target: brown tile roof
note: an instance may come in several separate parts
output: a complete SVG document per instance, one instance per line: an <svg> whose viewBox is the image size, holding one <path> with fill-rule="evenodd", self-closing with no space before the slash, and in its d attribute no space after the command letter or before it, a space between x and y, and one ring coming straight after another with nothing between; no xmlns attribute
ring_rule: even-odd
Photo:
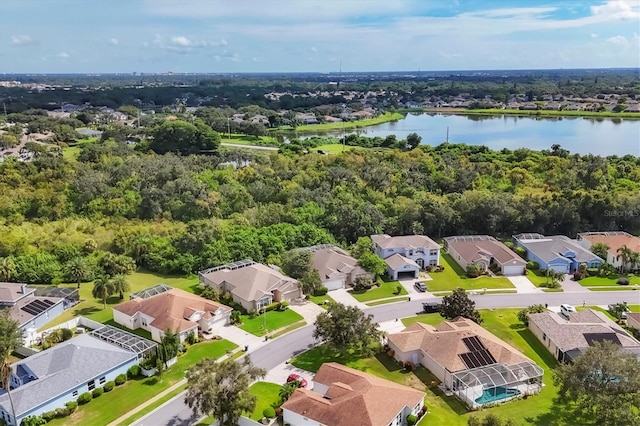
<svg viewBox="0 0 640 426"><path fill-rule="evenodd" d="M257 263L231 270L229 269L223 269L203 274L203 278L220 286L224 283L228 283L232 293L246 301L254 301L259 299L266 293L276 289L280 289L286 292L297 286L297 281L265 265Z"/></svg>
<svg viewBox="0 0 640 426"><path fill-rule="evenodd" d="M391 236L384 234L370 236L372 241L382 248L393 248L400 247L408 249L424 247L432 249L437 249L441 247L429 237L421 235Z"/></svg>
<svg viewBox="0 0 640 426"><path fill-rule="evenodd" d="M304 388L296 390L289 400L283 404L281 408L286 409L328 426L387 426L407 406L412 408L419 404L425 397L425 393L354 369L335 363L324 363L314 377L314 383L319 383L328 387L325 396Z"/></svg>
<svg viewBox="0 0 640 426"><path fill-rule="evenodd" d="M518 363L529 359L521 353L469 319L459 317L451 321L444 322L435 327L421 323L415 323L398 333L388 334L388 340L396 346L400 351L405 352L420 350L432 358L442 366L451 372L463 371L468 369L459 355L470 351L462 339L468 337L477 336L495 359L497 363L512 364Z"/></svg>
<svg viewBox="0 0 640 426"><path fill-rule="evenodd" d="M367 272L359 266L357 260L344 251L336 247L328 247L312 252L312 258L313 268L319 271L321 281L341 277L352 272L356 276L367 274Z"/></svg>
<svg viewBox="0 0 640 426"><path fill-rule="evenodd" d="M622 346L626 348L640 347L640 343L631 336L623 329L601 312L588 309L583 311L570 314L570 320L565 319L556 313L548 312L532 314L529 317L530 324L537 326L547 337L556 346L564 352L574 349L585 348L590 346L584 334L606 334L615 333Z"/></svg>
<svg viewBox="0 0 640 426"><path fill-rule="evenodd" d="M525 265L525 261L501 242L492 237L484 235L476 236L449 237L445 238L448 246L452 248L468 263L484 259L488 261L493 257L502 265L515 262Z"/></svg>
<svg viewBox="0 0 640 426"><path fill-rule="evenodd" d="M194 312L203 312L203 318L210 318L216 310L231 311L232 308L187 292L179 289L173 289L166 292L144 299L134 299L122 304L115 306L113 309L125 314L131 316L139 312L154 318L150 325L163 331L168 329L175 330L179 332L187 330L194 327L197 323L187 320Z"/></svg>
<svg viewBox="0 0 640 426"><path fill-rule="evenodd" d="M624 232L604 232L600 233L586 233L580 234L581 238L588 240L592 245L595 243L603 243L609 246L608 253L614 257L618 256L617 250L621 247L625 245L630 249L636 252L640 252L640 238Z"/></svg>

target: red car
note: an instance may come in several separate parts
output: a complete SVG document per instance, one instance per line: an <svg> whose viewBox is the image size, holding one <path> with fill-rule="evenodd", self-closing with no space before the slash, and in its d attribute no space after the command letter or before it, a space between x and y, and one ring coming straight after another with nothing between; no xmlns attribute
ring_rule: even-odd
<svg viewBox="0 0 640 426"><path fill-rule="evenodd" d="M300 387L306 387L308 383L306 379L297 374L293 373L288 376L286 382L289 383L296 381L300 383Z"/></svg>

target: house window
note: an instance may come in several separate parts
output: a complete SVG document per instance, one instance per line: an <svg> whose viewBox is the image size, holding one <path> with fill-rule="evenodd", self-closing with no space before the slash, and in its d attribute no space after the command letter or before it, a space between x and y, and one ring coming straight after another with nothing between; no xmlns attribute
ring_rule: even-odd
<svg viewBox="0 0 640 426"><path fill-rule="evenodd" d="M104 376L100 378L99 381L100 384L104 384L106 381L106 377Z"/></svg>
<svg viewBox="0 0 640 426"><path fill-rule="evenodd" d="M78 391L76 390L74 391L73 391L72 395L73 397L77 397L78 395Z"/></svg>
<svg viewBox="0 0 640 426"><path fill-rule="evenodd" d="M430 256L437 256L438 252L437 248L436 250L430 250Z"/></svg>
<svg viewBox="0 0 640 426"><path fill-rule="evenodd" d="M546 333L543 333L543 341L546 341L547 337Z"/></svg>
<svg viewBox="0 0 640 426"><path fill-rule="evenodd" d="M438 265L437 264L437 261L432 259L429 261L429 265L434 266Z"/></svg>
<svg viewBox="0 0 640 426"><path fill-rule="evenodd" d="M91 380L93 381L88 382L88 390L91 391L95 388L95 380Z"/></svg>

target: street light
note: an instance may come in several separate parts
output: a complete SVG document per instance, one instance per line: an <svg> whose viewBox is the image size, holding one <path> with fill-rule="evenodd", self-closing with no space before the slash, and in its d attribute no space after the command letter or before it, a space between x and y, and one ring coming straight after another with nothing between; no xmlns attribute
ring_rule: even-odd
<svg viewBox="0 0 640 426"><path fill-rule="evenodd" d="M230 125L230 117L227 118L228 130L228 134L229 142L231 142Z"/></svg>

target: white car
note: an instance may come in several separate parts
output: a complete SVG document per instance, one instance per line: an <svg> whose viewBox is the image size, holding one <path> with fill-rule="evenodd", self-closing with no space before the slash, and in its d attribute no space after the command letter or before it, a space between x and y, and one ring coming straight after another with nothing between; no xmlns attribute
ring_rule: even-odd
<svg viewBox="0 0 640 426"><path fill-rule="evenodd" d="M569 314L574 313L576 312L575 308L571 305L565 304L561 304L560 307L560 313L567 318L569 317Z"/></svg>

